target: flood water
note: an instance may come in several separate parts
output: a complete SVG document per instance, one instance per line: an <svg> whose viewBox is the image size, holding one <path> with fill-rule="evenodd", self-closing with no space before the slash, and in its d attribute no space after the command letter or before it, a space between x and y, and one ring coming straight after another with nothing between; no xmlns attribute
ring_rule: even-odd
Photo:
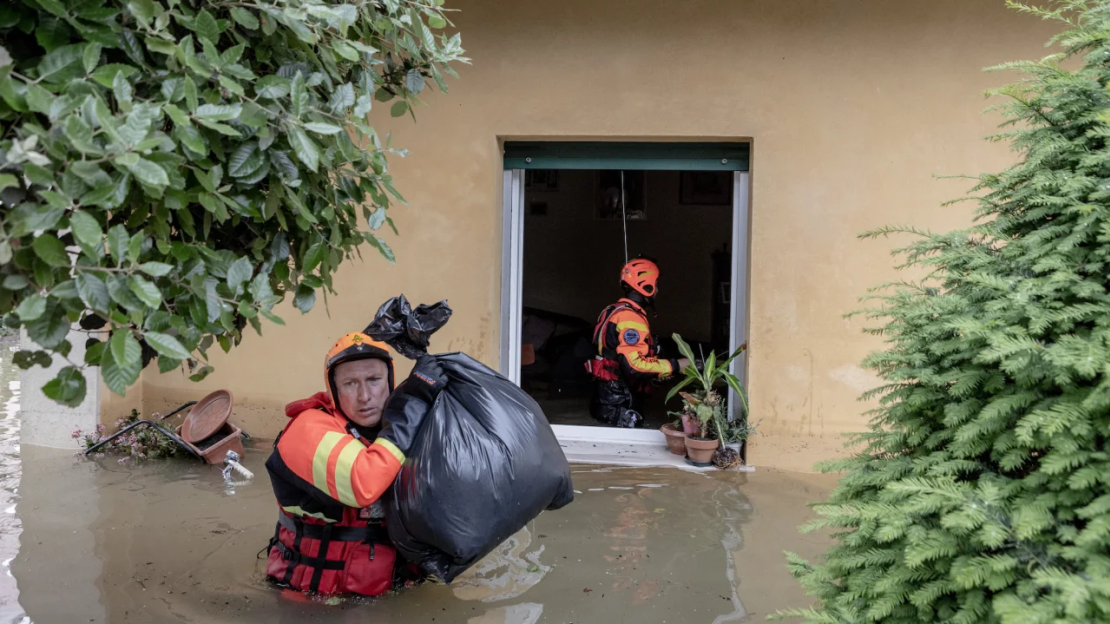
<svg viewBox="0 0 1110 624"><path fill-rule="evenodd" d="M824 536L798 534L796 527L813 517L805 503L822 499L833 482L827 477L774 472L696 474L670 469L633 469L574 466L575 502L561 511L545 513L450 586L430 583L377 599L314 600L267 584L256 556L272 534L276 510L263 465L270 445L262 440L246 451L245 463L257 476L245 485L227 485L218 469L184 460L122 466L111 457L96 462L77 458L72 451L18 445L18 377L10 371L7 349L0 356L0 475L0 624L30 622L294 622L523 624L552 623L758 622L775 609L809 603L786 571L782 549L813 557L828 545Z"/></svg>

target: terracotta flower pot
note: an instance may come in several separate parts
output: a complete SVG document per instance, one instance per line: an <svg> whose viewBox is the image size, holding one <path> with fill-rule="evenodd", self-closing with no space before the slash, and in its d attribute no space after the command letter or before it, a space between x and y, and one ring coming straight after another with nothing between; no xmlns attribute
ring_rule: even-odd
<svg viewBox="0 0 1110 624"><path fill-rule="evenodd" d="M700 423L695 415L689 414L682 414L681 419L683 432L688 436L695 436L700 434L701 430Z"/></svg>
<svg viewBox="0 0 1110 624"><path fill-rule="evenodd" d="M712 461L713 455L719 444L719 440L709 440L697 437L689 436L685 441L687 456L692 462L704 463Z"/></svg>
<svg viewBox="0 0 1110 624"><path fill-rule="evenodd" d="M667 444L670 452L675 455L684 456L686 453L686 447L685 443L686 435L683 431L676 429L672 422L662 425L661 430L666 437Z"/></svg>

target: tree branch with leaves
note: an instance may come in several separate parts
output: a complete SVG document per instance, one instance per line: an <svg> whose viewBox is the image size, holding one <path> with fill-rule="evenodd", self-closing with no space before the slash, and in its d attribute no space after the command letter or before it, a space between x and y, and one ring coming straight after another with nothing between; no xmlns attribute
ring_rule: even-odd
<svg viewBox="0 0 1110 624"><path fill-rule="evenodd" d="M22 327L41 349L19 354L17 365L49 365L54 357L68 358L72 322L107 339L90 338L84 362L70 362L43 390L51 399L74 407L87 391L81 367L100 366L105 385L121 395L154 359L163 373L185 366L195 381L211 372L206 356L213 343L227 351L240 342L247 324L261 335L264 320L282 324L273 307L288 296L303 314L314 307L318 291L332 292L334 271L365 242L391 263L395 255L379 233L385 225L397 233L388 209L402 199L388 171L388 155L402 155L367 120L375 104L388 104L391 117L411 116L429 81L444 92L454 64L465 63L459 34L434 34L450 26L442 0L375 0L337 4L314 0L259 1L139 0L24 0L0 5L0 289L0 312L7 327Z"/></svg>

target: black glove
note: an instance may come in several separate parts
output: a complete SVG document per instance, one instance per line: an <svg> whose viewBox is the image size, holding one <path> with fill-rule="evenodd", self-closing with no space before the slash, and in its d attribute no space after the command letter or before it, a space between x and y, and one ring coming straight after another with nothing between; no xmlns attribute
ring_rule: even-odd
<svg viewBox="0 0 1110 624"><path fill-rule="evenodd" d="M425 354L419 358L409 377L390 395L383 410L382 430L378 437L388 440L403 453L407 455L425 417L432 407L436 397L447 383L447 377L441 366L432 356Z"/></svg>
<svg viewBox="0 0 1110 624"><path fill-rule="evenodd" d="M430 406L434 403L436 397L447 383L448 379L441 365L433 356L425 354L418 359L407 380L400 385L399 392L403 387L405 392L422 400Z"/></svg>

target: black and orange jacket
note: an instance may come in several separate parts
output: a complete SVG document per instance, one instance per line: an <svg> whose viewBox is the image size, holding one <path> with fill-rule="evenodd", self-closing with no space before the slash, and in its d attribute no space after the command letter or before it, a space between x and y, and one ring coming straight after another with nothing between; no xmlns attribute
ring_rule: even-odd
<svg viewBox="0 0 1110 624"><path fill-rule="evenodd" d="M291 419L275 443L275 449L266 464L279 505L285 511L295 516L307 516L330 522L342 520L344 508L365 508L371 506L389 488L405 459L403 453L389 441L381 438L375 439L376 431L367 431L354 425L335 409L327 393L321 392L311 397L286 405L286 413Z"/></svg>
<svg viewBox="0 0 1110 624"><path fill-rule="evenodd" d="M646 314L642 308L630 299L624 298L603 310L595 330L594 339L598 355L603 359L615 361L619 365L623 378L641 381L671 377L678 369L677 360L658 358Z"/></svg>

